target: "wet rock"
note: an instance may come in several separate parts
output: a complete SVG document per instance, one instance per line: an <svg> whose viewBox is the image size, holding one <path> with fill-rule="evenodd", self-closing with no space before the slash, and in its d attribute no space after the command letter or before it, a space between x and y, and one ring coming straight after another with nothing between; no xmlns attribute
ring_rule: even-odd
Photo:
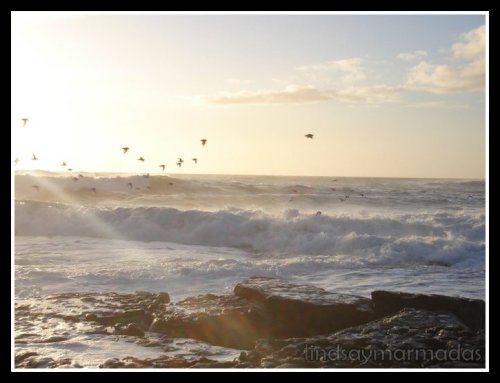
<svg viewBox="0 0 500 383"><path fill-rule="evenodd" d="M118 333L122 335L136 336L143 337L144 335L144 331L140 329L138 325L135 323L129 323L125 328L121 329L120 329Z"/></svg>
<svg viewBox="0 0 500 383"><path fill-rule="evenodd" d="M252 348L255 340L261 337L271 336L270 327L270 320L257 304L252 303L245 299L230 295L220 296L209 294L200 296L188 298L166 309L165 313L154 320L148 331L161 333L174 337L183 337L206 341L212 344L243 349Z"/></svg>
<svg viewBox="0 0 500 383"><path fill-rule="evenodd" d="M483 300L439 295L431 295L384 291L375 291L371 293L374 309L378 315L391 315L406 307L436 311L447 311L453 313L458 317L469 327L474 330L484 329L485 323L485 305Z"/></svg>
<svg viewBox="0 0 500 383"><path fill-rule="evenodd" d="M17 366L26 359L33 356L37 356L39 354L36 352L26 351L28 352L21 352L16 354L15 357L15 365Z"/></svg>
<svg viewBox="0 0 500 383"><path fill-rule="evenodd" d="M422 367L435 368L444 368L456 366L475 368L484 366L484 333L480 332L474 333L466 331L467 327L454 314L440 314L435 312L410 308L390 317L386 317L369 323L345 329L332 334L306 338L293 338L277 341L270 339L260 339L253 350L245 354L241 362L251 362L253 367L273 368L282 366L307 368L320 367L350 367L395 368L407 367L412 368ZM445 329L459 343L447 343L439 341L439 333ZM404 328L409 331L391 331ZM469 334L461 336L461 341L459 334Z"/></svg>
<svg viewBox="0 0 500 383"><path fill-rule="evenodd" d="M369 321L375 318L370 299L353 295L329 292L318 287L307 285L296 285L280 279L261 277L252 277L237 285L234 290L235 295L253 302L258 302L268 311L268 315L273 319L274 327L271 334L278 337L307 336L330 332Z"/></svg>

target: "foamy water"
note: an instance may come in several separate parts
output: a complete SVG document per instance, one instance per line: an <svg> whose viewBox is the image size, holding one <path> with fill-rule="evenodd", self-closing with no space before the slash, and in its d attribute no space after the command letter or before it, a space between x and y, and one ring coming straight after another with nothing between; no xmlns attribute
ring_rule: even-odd
<svg viewBox="0 0 500 383"><path fill-rule="evenodd" d="M244 277L256 275L277 276L334 290L364 295L375 289L418 291L484 298L485 218L484 182L471 180L433 180L300 177L212 176L151 177L85 174L80 177L50 174L16 174L15 234L16 295L25 296L67 291L168 291L175 298L205 292L227 292Z"/></svg>

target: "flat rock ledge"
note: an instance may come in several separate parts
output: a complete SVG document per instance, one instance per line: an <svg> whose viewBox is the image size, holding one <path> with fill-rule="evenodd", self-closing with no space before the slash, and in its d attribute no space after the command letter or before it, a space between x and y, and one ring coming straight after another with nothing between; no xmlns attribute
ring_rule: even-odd
<svg viewBox="0 0 500 383"><path fill-rule="evenodd" d="M37 335L35 323L64 321L80 331L105 337L122 336L137 339L136 343L149 347L159 344L150 337L168 339L187 338L241 351L240 356L230 361L219 361L203 356L188 359L174 355L165 355L143 360L127 355L102 361L101 368L187 367L283 368L346 367L485 367L485 341L484 329L485 319L484 301L465 298L383 291L373 291L371 299L358 296L327 291L314 286L293 284L281 279L254 276L236 285L234 294L224 295L205 294L172 303L167 293L138 292L129 294L107 293L65 293L16 303L16 367L75 367L71 360L52 360L36 353L36 349L28 346L43 343L65 342L71 335L59 333L56 326L43 337Z"/></svg>

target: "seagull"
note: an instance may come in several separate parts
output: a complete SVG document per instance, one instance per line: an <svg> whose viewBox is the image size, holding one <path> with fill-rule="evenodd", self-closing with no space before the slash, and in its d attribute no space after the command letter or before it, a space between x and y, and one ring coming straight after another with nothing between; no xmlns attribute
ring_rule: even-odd
<svg viewBox="0 0 500 383"><path fill-rule="evenodd" d="M29 120L28 118L21 118L21 120L23 123L22 127L23 125L23 127L26 126L26 125Z"/></svg>
<svg viewBox="0 0 500 383"><path fill-rule="evenodd" d="M165 170L166 165L162 164L163 165L158 166L162 168L162 171L166 171Z"/></svg>
<svg viewBox="0 0 500 383"><path fill-rule="evenodd" d="M68 168L68 171L72 171L73 169L72 168Z"/></svg>
<svg viewBox="0 0 500 383"><path fill-rule="evenodd" d="M133 188L133 184L130 182L126 184L128 185L127 186L131 189Z"/></svg>
<svg viewBox="0 0 500 383"><path fill-rule="evenodd" d="M313 139L314 135L312 134L306 134L305 137L308 138Z"/></svg>
<svg viewBox="0 0 500 383"><path fill-rule="evenodd" d="M17 165L18 164L20 160L16 157L14 161L15 165Z"/></svg>
<svg viewBox="0 0 500 383"><path fill-rule="evenodd" d="M123 152L124 154L128 152L127 151L129 150L129 147L122 147Z"/></svg>
<svg viewBox="0 0 500 383"><path fill-rule="evenodd" d="M96 188L94 187L89 189L95 193L96 193Z"/></svg>
<svg viewBox="0 0 500 383"><path fill-rule="evenodd" d="M63 167L68 165L65 163L67 162L62 162L61 166L63 166Z"/></svg>
<svg viewBox="0 0 500 383"><path fill-rule="evenodd" d="M37 190L37 193L39 191L39 187L40 186L36 185L31 186Z"/></svg>
<svg viewBox="0 0 500 383"><path fill-rule="evenodd" d="M197 163L197 158L193 158L192 160L193 160L196 165Z"/></svg>
<svg viewBox="0 0 500 383"><path fill-rule="evenodd" d="M182 163L183 162L184 162L182 158L179 157L178 160L178 162Z"/></svg>
<svg viewBox="0 0 500 383"><path fill-rule="evenodd" d="M145 160L142 156L137 159L138 160L144 162Z"/></svg>
<svg viewBox="0 0 500 383"><path fill-rule="evenodd" d="M182 162L178 162L176 163L180 168L182 166Z"/></svg>
<svg viewBox="0 0 500 383"><path fill-rule="evenodd" d="M34 153L32 159L33 160L38 160L38 159Z"/></svg>
<svg viewBox="0 0 500 383"><path fill-rule="evenodd" d="M202 146L206 146L205 145L207 141L207 139L202 139L200 140L202 144Z"/></svg>

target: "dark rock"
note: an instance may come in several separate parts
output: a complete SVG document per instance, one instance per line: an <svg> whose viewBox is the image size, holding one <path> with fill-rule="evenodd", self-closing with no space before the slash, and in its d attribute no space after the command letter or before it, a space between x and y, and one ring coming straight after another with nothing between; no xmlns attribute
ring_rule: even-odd
<svg viewBox="0 0 500 383"><path fill-rule="evenodd" d="M272 333L276 337L307 336L330 332L369 321L375 318L369 299L353 295L328 292L318 287L307 285L296 285L280 279L261 277L252 277L237 285L234 290L235 295L261 304L273 320L274 326Z"/></svg>
<svg viewBox="0 0 500 383"><path fill-rule="evenodd" d="M154 320L150 326L149 331L161 333L174 337L183 337L201 340L217 345L246 349L252 348L256 339L271 336L270 327L271 321L258 305L252 303L247 300L234 296L219 296L211 294L201 295L201 296L188 298L172 306L166 308L165 312Z"/></svg>
<svg viewBox="0 0 500 383"><path fill-rule="evenodd" d="M15 355L15 364L16 366L22 362L26 359L33 356L37 356L39 354L36 352L32 352L28 351L26 352L22 352Z"/></svg>
<svg viewBox="0 0 500 383"><path fill-rule="evenodd" d="M453 313L458 317L469 327L474 330L484 329L485 323L485 305L483 300L439 295L430 295L406 293L402 292L379 291L375 291L371 294L375 312L379 315L391 315L406 307L436 311L447 311Z"/></svg>
<svg viewBox="0 0 500 383"><path fill-rule="evenodd" d="M150 326L153 321L153 315L146 311L142 309L138 309L136 310L131 310L116 314L108 316L96 317L98 318L93 320L105 326L110 326L118 324L128 324L133 323L143 329L147 330Z"/></svg>
<svg viewBox="0 0 500 383"><path fill-rule="evenodd" d="M405 367L410 368L444 368L457 366L475 368L484 366L484 335L481 331L462 336L459 342L459 336L467 327L454 315L409 308L393 316L380 319L366 324L345 329L332 334L305 338L294 338L278 340L264 339L257 341L255 348L240 358L240 362L251 363L253 367L271 368L280 367L298 367L302 368L317 367L329 367L333 368L344 367L399 368ZM458 342L452 343L440 342L438 338L443 328ZM394 329L408 329L408 331L390 331Z"/></svg>
<svg viewBox="0 0 500 383"><path fill-rule="evenodd" d="M143 337L144 335L144 331L140 329L138 325L135 323L129 323L125 328L121 329L120 328L119 334L123 335L136 336Z"/></svg>

